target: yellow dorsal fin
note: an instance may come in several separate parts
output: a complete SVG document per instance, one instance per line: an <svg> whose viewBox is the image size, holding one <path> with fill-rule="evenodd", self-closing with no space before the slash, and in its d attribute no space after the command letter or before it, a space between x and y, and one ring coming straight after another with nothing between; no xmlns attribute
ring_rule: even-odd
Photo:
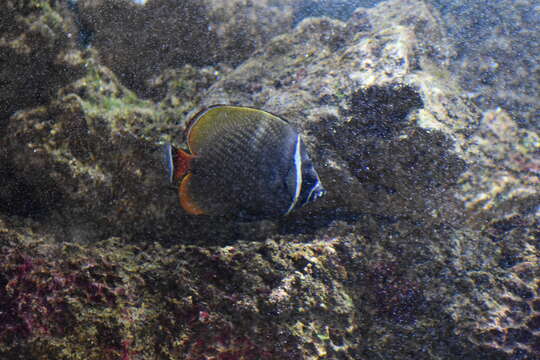
<svg viewBox="0 0 540 360"><path fill-rule="evenodd" d="M198 114L192 121L187 134L187 143L190 150L193 154L197 154L199 150L210 144L228 131L240 128L246 128L252 126L254 121L267 120L283 122L284 120L268 112L248 107L220 105L208 109Z"/></svg>

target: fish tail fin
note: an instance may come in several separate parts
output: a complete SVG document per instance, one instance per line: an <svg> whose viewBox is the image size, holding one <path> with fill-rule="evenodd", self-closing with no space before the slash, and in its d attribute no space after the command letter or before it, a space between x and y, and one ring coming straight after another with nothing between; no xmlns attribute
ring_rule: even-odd
<svg viewBox="0 0 540 360"><path fill-rule="evenodd" d="M166 144L164 148L164 158L165 166L167 170L168 174L169 182L178 181L184 177L188 172L191 166L191 161L195 156L190 154L186 152L181 149L177 149L170 144Z"/></svg>

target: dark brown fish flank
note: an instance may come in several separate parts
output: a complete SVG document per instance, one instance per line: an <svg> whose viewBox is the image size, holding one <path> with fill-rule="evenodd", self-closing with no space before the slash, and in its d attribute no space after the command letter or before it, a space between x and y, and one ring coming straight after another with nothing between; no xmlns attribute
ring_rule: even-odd
<svg viewBox="0 0 540 360"><path fill-rule="evenodd" d="M207 165L220 165L214 163L214 161L225 162L234 161L232 165L243 168L244 173L250 166L255 167L259 165L261 160L259 155L274 155L272 154L259 154L258 150L266 144L272 143L272 139L276 130L274 125L271 129L268 125L263 131L263 137L257 138L253 138L253 133L257 131L251 127L242 129L235 131L229 131L220 141L216 141L213 146L209 148L201 149L200 157L206 157L213 163ZM275 146L274 151L279 151L279 146ZM264 127L259 125L256 128L260 129ZM242 168L237 170L242 172Z"/></svg>
<svg viewBox="0 0 540 360"><path fill-rule="evenodd" d="M249 130L243 128L243 130L231 133L221 141L217 141L213 147L202 151L200 155L208 162L207 166L213 167L225 163L231 162L229 165L241 170L242 167L245 170L245 165L255 165L255 161L250 154L244 153L239 153L237 149L245 147L245 145L249 140ZM232 161L232 159L238 159Z"/></svg>
<svg viewBox="0 0 540 360"><path fill-rule="evenodd" d="M264 217L283 215L299 205L296 197L302 189L306 194L316 189L314 199L323 195L325 191L320 184L315 170L311 167L301 174L296 173L302 167L295 163L295 154L300 137L298 133L289 123L278 117L264 111L251 108L228 106L222 106L209 109L192 122L187 135L188 147L195 156L190 168L191 176L185 181L180 196L187 202L181 203L188 212L197 213L191 209L197 208L210 215L227 215ZM310 189L303 189L303 183L297 180L303 176L307 176ZM304 151L299 161L311 161Z"/></svg>
<svg viewBox="0 0 540 360"><path fill-rule="evenodd" d="M231 174L231 180L244 181L248 185L258 178L257 173L265 159L261 159L261 153L248 149L240 153L237 149L244 147L250 138L247 132L243 133L234 134L225 141L219 143L209 152L201 156L201 164L208 170L214 172L220 169L220 173Z"/></svg>
<svg viewBox="0 0 540 360"><path fill-rule="evenodd" d="M269 203L274 204L280 202L270 197L281 197L284 204L280 207L285 207L293 198L283 189L275 189L276 184L268 183L271 178L285 178L289 165L276 166L275 162L282 163L284 159L279 158L284 156L292 164L292 148L289 155L282 155L277 152L282 148L282 140L274 146L272 135L277 129L272 126L261 132L261 136L257 138L252 137L252 129L245 129L229 134L226 139L218 143L207 152L206 148L201 158L201 171L200 176L207 177L199 180L204 183L208 193L214 193L212 197L215 202L230 202L234 204L251 203L255 206L260 206L260 198L267 198ZM237 151L245 147L247 151ZM273 177L270 172L277 172ZM261 150L269 150L262 153Z"/></svg>

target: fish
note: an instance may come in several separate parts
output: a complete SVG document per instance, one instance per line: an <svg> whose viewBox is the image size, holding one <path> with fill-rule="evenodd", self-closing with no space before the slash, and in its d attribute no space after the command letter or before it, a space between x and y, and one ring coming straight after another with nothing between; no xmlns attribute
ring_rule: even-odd
<svg viewBox="0 0 540 360"><path fill-rule="evenodd" d="M321 181L299 132L286 120L269 112L251 107L226 105L214 105L197 113L188 123L185 134L187 149L175 148L169 144L165 145L165 162L169 181L178 183L178 193L182 208L189 214L197 215L226 216L250 219L271 218L290 214L294 210L325 195L326 191Z"/></svg>

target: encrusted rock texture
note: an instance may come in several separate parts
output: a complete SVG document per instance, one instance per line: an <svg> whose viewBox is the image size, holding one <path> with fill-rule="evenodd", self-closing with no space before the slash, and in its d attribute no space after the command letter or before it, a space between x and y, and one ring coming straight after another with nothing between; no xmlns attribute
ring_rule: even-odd
<svg viewBox="0 0 540 360"><path fill-rule="evenodd" d="M0 127L10 114L19 109L47 103L56 90L70 82L78 76L83 74L83 68L84 62L75 44L76 27L69 17L64 18L61 14L66 10L63 6L53 9L55 1L27 1L5 0L0 5Z"/></svg>
<svg viewBox="0 0 540 360"><path fill-rule="evenodd" d="M77 1L7 1L2 5L0 43L3 64L0 133L0 357L12 359L454 359L540 359L540 139L536 132L503 108L481 111L460 84L452 66L458 53L438 9L419 0L384 1L372 8L357 8L347 21L325 17L298 19L302 2L259 1L197 2L147 1ZM252 222L189 216L179 206L176 189L168 184L161 160L161 143L182 144L182 131L191 114L215 102L254 106L282 115L301 130L328 194L321 200L284 218ZM163 53L155 50L163 39Z"/></svg>
<svg viewBox="0 0 540 360"><path fill-rule="evenodd" d="M143 4L128 0L82 0L77 2L75 14L84 32L85 39L98 49L100 62L114 71L124 83L146 97L159 98L160 93L154 93L148 85L149 79L169 68L178 68L185 64L198 65L207 65L219 62L235 65L247 58L251 53L273 37L292 28L293 18L292 6L285 0L270 1L228 0L180 1L170 0L159 0L149 1Z"/></svg>
<svg viewBox="0 0 540 360"><path fill-rule="evenodd" d="M475 1L431 0L429 1L439 8L451 37L456 56L451 65L452 70L460 79L463 87L468 93L470 98L483 109L504 108L519 122L520 126L540 131L540 110L538 105L540 101L540 60L537 54L540 52L540 9L534 0L512 1L494 1L479 0Z"/></svg>

